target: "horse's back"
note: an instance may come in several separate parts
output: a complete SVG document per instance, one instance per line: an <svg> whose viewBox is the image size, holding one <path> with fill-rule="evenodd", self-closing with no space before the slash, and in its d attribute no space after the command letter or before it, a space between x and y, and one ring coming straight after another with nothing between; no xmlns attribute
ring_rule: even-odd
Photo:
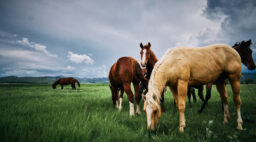
<svg viewBox="0 0 256 142"><path fill-rule="evenodd" d="M170 80L175 80L180 79L189 80L191 85L195 84L206 83L214 81L224 72L230 73L233 72L237 72L237 73L241 72L241 60L239 54L231 47L227 45L221 44L216 45L212 45L204 47L195 48L183 47L174 48L168 51L161 61L165 69L161 69L168 72Z"/></svg>

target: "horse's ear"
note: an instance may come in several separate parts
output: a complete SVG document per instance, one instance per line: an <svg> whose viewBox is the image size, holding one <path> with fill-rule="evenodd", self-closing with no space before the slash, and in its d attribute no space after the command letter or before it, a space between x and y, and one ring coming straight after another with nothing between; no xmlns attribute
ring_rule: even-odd
<svg viewBox="0 0 256 142"><path fill-rule="evenodd" d="M141 43L140 42L140 47L143 48L143 44Z"/></svg>
<svg viewBox="0 0 256 142"><path fill-rule="evenodd" d="M251 44L252 42L252 40L250 38L247 42Z"/></svg>
<svg viewBox="0 0 256 142"><path fill-rule="evenodd" d="M251 45L251 40L247 40L249 41L244 42L244 45L248 47L249 46Z"/></svg>
<svg viewBox="0 0 256 142"><path fill-rule="evenodd" d="M152 47L151 46L150 42L148 42L148 48Z"/></svg>

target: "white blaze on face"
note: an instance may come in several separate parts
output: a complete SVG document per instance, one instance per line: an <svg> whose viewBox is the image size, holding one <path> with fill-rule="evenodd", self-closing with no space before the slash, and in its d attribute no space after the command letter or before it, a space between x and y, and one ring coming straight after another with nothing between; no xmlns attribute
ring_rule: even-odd
<svg viewBox="0 0 256 142"><path fill-rule="evenodd" d="M144 49L141 51L143 52L142 55L142 61L141 62L142 66L145 66L146 62L146 51L148 50Z"/></svg>
<svg viewBox="0 0 256 142"><path fill-rule="evenodd" d="M146 113L147 111L146 115L147 113L147 120L148 128L150 128L152 122L151 121L152 108L148 105L146 108Z"/></svg>

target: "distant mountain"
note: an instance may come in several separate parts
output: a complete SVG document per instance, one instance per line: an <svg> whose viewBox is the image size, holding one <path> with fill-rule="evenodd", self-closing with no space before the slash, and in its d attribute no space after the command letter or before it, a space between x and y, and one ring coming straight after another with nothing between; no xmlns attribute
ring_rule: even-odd
<svg viewBox="0 0 256 142"><path fill-rule="evenodd" d="M65 76L54 76L36 77L20 77L12 76L8 76L6 77L0 77L0 83L23 83L40 84L51 84L58 79L63 77ZM77 79L78 79L80 83L102 83L109 82L108 78L107 77L97 78L83 78L73 77ZM256 83L256 73L252 73L247 72L243 73L242 72L241 83L247 83L245 84L252 83Z"/></svg>
<svg viewBox="0 0 256 142"><path fill-rule="evenodd" d="M64 77L62 76L57 76L53 77L49 76L41 77L20 77L12 76L8 76L6 77L0 77L0 83L23 83L40 84L51 84L58 79ZM76 78L81 83L101 83L108 82L108 78L105 77L101 78L79 78L73 77Z"/></svg>
<svg viewBox="0 0 256 142"><path fill-rule="evenodd" d="M254 83L256 83L256 73L244 72L246 73L242 73L242 75L241 80L240 78L241 83L247 83L245 84L251 83L249 84Z"/></svg>

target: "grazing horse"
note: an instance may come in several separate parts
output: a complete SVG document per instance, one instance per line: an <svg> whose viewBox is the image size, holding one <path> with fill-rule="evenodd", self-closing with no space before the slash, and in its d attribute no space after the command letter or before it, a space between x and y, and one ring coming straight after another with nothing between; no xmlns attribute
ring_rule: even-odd
<svg viewBox="0 0 256 142"><path fill-rule="evenodd" d="M255 68L255 64L252 57L252 49L251 51L250 47L252 43L252 41L250 40L246 41L243 41L235 43L232 47L238 52L241 58L243 64L250 70L254 70ZM213 84L212 83L208 83L206 86L206 90L207 90L205 101L204 99L203 104L201 107L199 111L201 113L204 109L207 103L211 96L211 89Z"/></svg>
<svg viewBox="0 0 256 142"><path fill-rule="evenodd" d="M169 86L174 98L179 111L179 131L183 133L185 126L185 101L187 93L188 86L192 86L201 85L208 83L215 82L217 89L220 94L222 102L224 105L224 119L223 124L227 123L230 116L228 106L228 96L227 92L225 88L225 79L228 78L231 84L233 93L233 99L236 106L237 112L237 129L242 131L242 119L240 111L241 104L240 95L240 88L241 66L241 59L237 51L228 45L220 44L198 48L189 48L185 47L175 48L168 50L164 56L158 61L153 70L148 86L148 90L144 104L143 110L145 111L147 120L147 128L150 130L154 130L162 113L160 105L161 94L165 85Z"/></svg>
<svg viewBox="0 0 256 142"><path fill-rule="evenodd" d="M79 81L74 78L70 77L67 78L61 78L57 80L52 84L52 88L55 89L56 89L56 87L59 83L61 86L61 88L62 90L64 85L68 85L71 84L72 89L76 89L75 84L76 82L80 88L80 84Z"/></svg>
<svg viewBox="0 0 256 142"><path fill-rule="evenodd" d="M153 69L155 65L158 60L156 56L152 50L151 49L151 45L149 41L148 44L143 46L143 45L144 44L140 43L141 50L140 55L141 53L141 65L144 67L146 67L146 73L145 77L149 80ZM164 87L164 90L162 94L161 101L161 106L163 112L164 110L164 104L163 106L164 100L164 94L166 89Z"/></svg>
<svg viewBox="0 0 256 142"><path fill-rule="evenodd" d="M119 91L121 91L120 100L119 111L121 111L122 107L122 102L123 94L124 90L126 94L127 94L130 106L130 116L134 116L134 107L133 94L130 86L132 82L134 87L135 93L135 98L137 105L136 113L139 114L141 113L139 107L139 103L141 98L141 94L139 94L139 84L140 80L146 87L148 83L148 81L143 77L142 70L139 64L134 58L130 57L120 57L117 62L113 64L110 70L109 75L110 87L112 94L112 98L113 104L117 106L118 108L118 95Z"/></svg>

